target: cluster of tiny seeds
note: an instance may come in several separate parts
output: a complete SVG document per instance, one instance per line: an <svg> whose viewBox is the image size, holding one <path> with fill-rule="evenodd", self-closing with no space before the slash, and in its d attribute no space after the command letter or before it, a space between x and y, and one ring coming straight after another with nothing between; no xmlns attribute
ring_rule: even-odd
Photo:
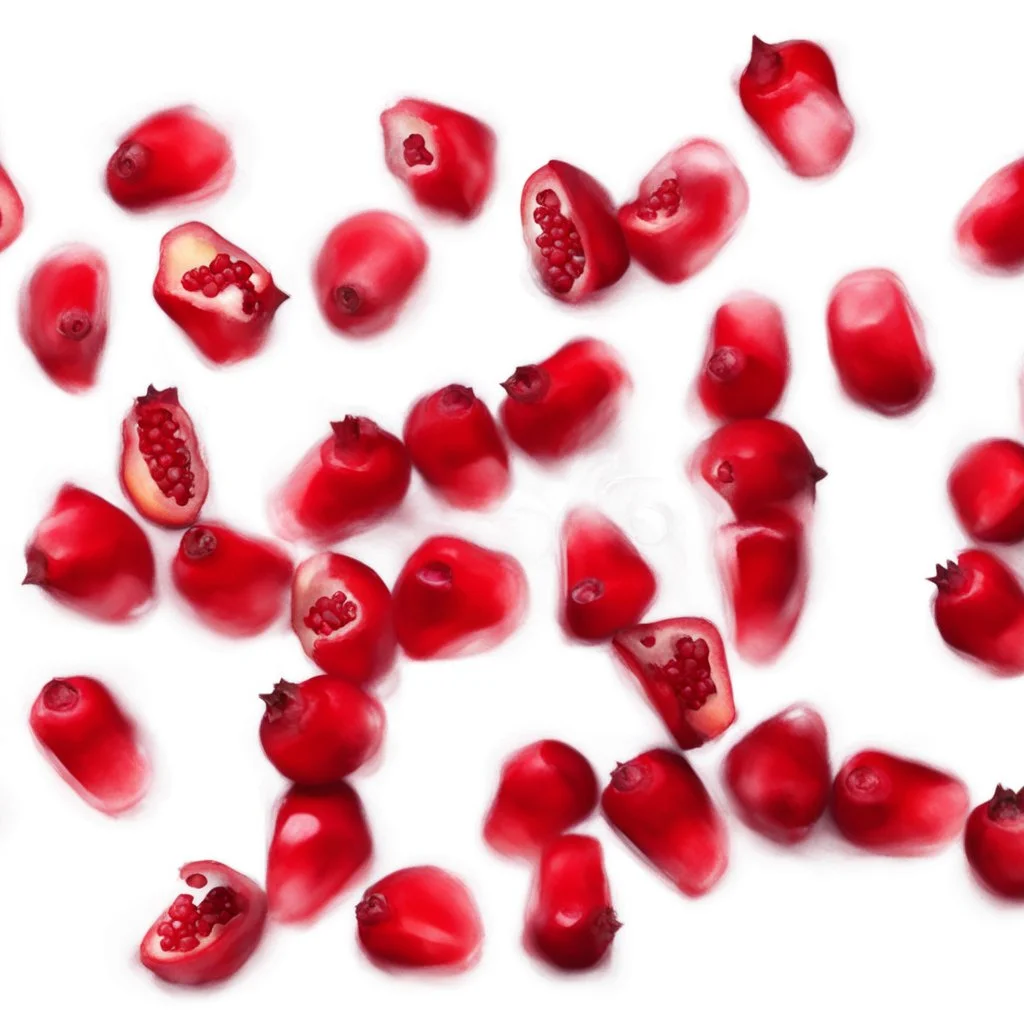
<svg viewBox="0 0 1024 1024"><path fill-rule="evenodd" d="M226 288L232 285L236 286L243 292L242 311L246 314L253 314L259 311L260 306L251 277L253 269L249 264L241 260L235 261L227 254L219 253L208 266L203 265L189 270L182 276L181 283L185 290L191 292L201 291L203 295L209 298L216 297Z"/></svg>
<svg viewBox="0 0 1024 1024"><path fill-rule="evenodd" d="M411 167L419 165L429 165L433 163L434 157L426 147L425 139L421 134L415 133L408 136L403 142L403 156L406 164Z"/></svg>
<svg viewBox="0 0 1024 1024"><path fill-rule="evenodd" d="M667 682L677 694L680 701L688 710L697 711L717 692L711 674L708 643L702 639L694 639L688 635L680 638L675 644L675 656L663 664L648 663L647 672L652 677Z"/></svg>
<svg viewBox="0 0 1024 1024"><path fill-rule="evenodd" d="M567 293L585 270L585 256L579 234L574 222L560 213L561 202L557 194L551 189L544 189L536 195L536 207L533 214L534 220L542 229L535 241L547 263L545 275L548 286L558 293Z"/></svg>
<svg viewBox="0 0 1024 1024"><path fill-rule="evenodd" d="M190 468L191 457L186 443L179 433L179 427L171 412L163 406L140 404L136 412L139 449L145 460L151 476L164 495L180 506L185 506L193 495L194 479Z"/></svg>
<svg viewBox="0 0 1024 1024"><path fill-rule="evenodd" d="M331 596L321 596L310 608L303 621L305 626L321 636L326 636L355 620L357 616L357 607L343 591L337 591Z"/></svg>
<svg viewBox="0 0 1024 1024"><path fill-rule="evenodd" d="M679 184L676 178L668 178L663 181L637 212L637 217L646 222L655 222L661 213L667 218L674 216L679 210L680 202Z"/></svg>
<svg viewBox="0 0 1024 1024"><path fill-rule="evenodd" d="M158 926L157 933L160 937L160 947L165 952L188 952L197 948L203 938L209 937L215 925L224 925L241 913L236 901L236 895L230 887L218 886L210 889L197 907L191 894L179 894L166 912L168 919Z"/></svg>

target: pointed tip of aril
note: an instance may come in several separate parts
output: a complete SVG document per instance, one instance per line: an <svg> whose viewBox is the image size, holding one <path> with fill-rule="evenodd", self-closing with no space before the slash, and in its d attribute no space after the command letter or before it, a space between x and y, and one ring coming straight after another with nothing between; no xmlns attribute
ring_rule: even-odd
<svg viewBox="0 0 1024 1024"><path fill-rule="evenodd" d="M26 554L26 573L21 585L44 585L47 580L47 568L45 555L35 549L30 549Z"/></svg>
<svg viewBox="0 0 1024 1024"><path fill-rule="evenodd" d="M546 371L542 367L532 364L517 367L512 375L500 384L510 399L517 401L527 403L539 402L546 394L550 386L550 379Z"/></svg>
<svg viewBox="0 0 1024 1024"><path fill-rule="evenodd" d="M781 58L776 47L765 42L757 36L752 35L751 54L745 73L751 77L758 86L765 86L770 85L781 67Z"/></svg>
<svg viewBox="0 0 1024 1024"><path fill-rule="evenodd" d="M821 467L822 466L815 465L811 472L811 478L813 483L816 484L828 477L828 471Z"/></svg>

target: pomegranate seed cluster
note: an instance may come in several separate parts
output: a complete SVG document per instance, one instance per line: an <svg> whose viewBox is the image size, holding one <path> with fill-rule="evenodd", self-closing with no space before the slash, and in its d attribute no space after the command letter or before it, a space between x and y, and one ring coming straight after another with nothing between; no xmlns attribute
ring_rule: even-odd
<svg viewBox="0 0 1024 1024"><path fill-rule="evenodd" d="M403 147L403 157L407 166L428 166L433 163L434 157L427 148L425 140L421 134L413 133L404 140Z"/></svg>
<svg viewBox="0 0 1024 1024"><path fill-rule="evenodd" d="M357 607L343 591L336 591L331 596L320 596L309 609L303 621L305 626L321 636L327 636L356 620L358 613Z"/></svg>
<svg viewBox="0 0 1024 1024"><path fill-rule="evenodd" d="M647 199L644 204L637 212L637 216L642 220L648 222L655 222L660 215L670 219L679 212L681 201L678 179L674 178L667 178L658 187Z"/></svg>
<svg viewBox="0 0 1024 1024"><path fill-rule="evenodd" d="M165 952L187 953L195 950L203 939L210 937L217 925L224 926L241 913L237 903L237 894L227 887L219 886L210 889L197 906L193 894L179 894L167 910L167 920L158 926L157 933L160 937L160 948Z"/></svg>
<svg viewBox="0 0 1024 1024"><path fill-rule="evenodd" d="M253 268L243 260L233 260L228 254L220 253L207 265L203 265L186 271L182 276L181 285L188 292L201 292L206 298L214 298L231 286L237 286L242 292L242 311L249 316L259 311L260 305L255 286L251 280Z"/></svg>
<svg viewBox="0 0 1024 1024"><path fill-rule="evenodd" d="M675 656L662 663L649 663L646 668L651 677L668 683L677 694L681 703L689 710L699 710L717 691L714 683L709 659L710 649L705 639L683 636L675 643ZM655 638L646 638L640 642L646 646L652 646Z"/></svg>
<svg viewBox="0 0 1024 1024"><path fill-rule="evenodd" d="M586 259L578 229L573 220L561 213L561 201L556 193L549 188L537 193L533 219L541 230L534 241L547 265L546 275L551 287L557 292L564 293L570 291L576 279L581 277L585 270Z"/></svg>
<svg viewBox="0 0 1024 1024"><path fill-rule="evenodd" d="M192 496L194 480L191 470L191 454L180 432L179 426L169 409L159 405L143 403L138 407L137 418L138 446L151 475L163 494L180 506L186 505Z"/></svg>

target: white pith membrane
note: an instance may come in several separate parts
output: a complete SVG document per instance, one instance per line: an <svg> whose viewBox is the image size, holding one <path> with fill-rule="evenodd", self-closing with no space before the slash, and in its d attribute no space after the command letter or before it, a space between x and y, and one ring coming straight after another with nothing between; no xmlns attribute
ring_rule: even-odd
<svg viewBox="0 0 1024 1024"><path fill-rule="evenodd" d="M195 232L184 232L178 236L167 240L164 251L163 277L166 290L195 305L214 310L225 316L243 323L248 323L253 316L242 309L243 291L235 286L227 286L216 296L208 297L201 291L188 291L182 284L182 277L189 271L208 265L221 253L228 255L234 261L243 261L252 267L251 281L258 296L268 283L266 273L245 253L221 240L221 245Z"/></svg>
<svg viewBox="0 0 1024 1024"><path fill-rule="evenodd" d="M437 171L439 165L440 157L433 131L433 127L424 120L405 113L390 113L386 116L388 139L387 162L391 168L407 178L412 178ZM433 157L433 162L409 165L405 158L405 140L414 133L424 138L424 147Z"/></svg>

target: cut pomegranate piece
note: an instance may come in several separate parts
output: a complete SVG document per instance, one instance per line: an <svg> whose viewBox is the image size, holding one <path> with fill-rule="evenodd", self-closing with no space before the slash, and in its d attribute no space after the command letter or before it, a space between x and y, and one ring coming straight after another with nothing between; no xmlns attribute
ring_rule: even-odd
<svg viewBox="0 0 1024 1024"><path fill-rule="evenodd" d="M728 863L728 838L724 823L700 779L686 760L672 751L654 748L626 763L618 765L602 795L602 808L611 826L680 891L691 896L699 896L711 889L725 871Z"/></svg>
<svg viewBox="0 0 1024 1024"><path fill-rule="evenodd" d="M703 364L697 383L697 393L707 414L713 418L723 420L760 418L769 416L781 399L787 385L790 371L790 352L781 309L770 299L751 293L744 293L733 297L719 307L712 322Z"/></svg>
<svg viewBox="0 0 1024 1024"><path fill-rule="evenodd" d="M218 365L231 364L255 355L265 344L275 313L288 296L276 286L269 271L251 256L203 223L190 221L169 231L161 241L159 264L153 287L153 294L158 305L185 333L206 359Z"/></svg>
<svg viewBox="0 0 1024 1024"><path fill-rule="evenodd" d="M1016 793L999 785L990 800L974 808L967 821L965 832L965 850L967 858L976 878L993 893L1013 899L1024 899L1024 790Z"/></svg>
<svg viewBox="0 0 1024 1024"><path fill-rule="evenodd" d="M401 441L365 416L348 416L331 424L332 434L310 449L274 497L271 507L271 516L278 533L290 540L303 540L317 544L330 544L363 530L395 510L405 497L411 478L411 465L408 452Z"/></svg>
<svg viewBox="0 0 1024 1024"><path fill-rule="evenodd" d="M171 570L174 585L203 623L216 631L232 636L251 636L262 632L279 619L285 607L293 572L292 559L274 543L243 534L219 523L205 522L194 526L182 536Z"/></svg>
<svg viewBox="0 0 1024 1024"><path fill-rule="evenodd" d="M428 256L427 246L417 229L408 221L394 214L382 211L369 211L352 216L336 225L323 243L314 268L314 287L321 312L328 323L341 332L355 336L364 336L383 331L394 322L425 269Z"/></svg>
<svg viewBox="0 0 1024 1024"><path fill-rule="evenodd" d="M468 509L483 509L501 500L507 492L510 484L509 458L506 445L488 408L469 387L453 384L418 400L407 417L404 429L404 440L413 463L428 484L453 506Z"/></svg>
<svg viewBox="0 0 1024 1024"><path fill-rule="evenodd" d="M968 447L955 464L948 479L948 492L955 511L965 531L976 540L989 543L1016 543L1024 539L1024 445L1009 439L989 439Z"/></svg>
<svg viewBox="0 0 1024 1024"><path fill-rule="evenodd" d="M123 621L140 612L155 596L155 563L150 543L142 530L125 512L89 491L65 483L25 549L27 572L23 583L40 585L51 597L84 615L100 620Z"/></svg>
<svg viewBox="0 0 1024 1024"><path fill-rule="evenodd" d="M868 749L854 755L843 764L835 779L832 795L832 813L839 830L848 841L867 850L883 854L905 856L926 854L946 845L961 832L970 805L968 791L958 778L922 763Z"/></svg>
<svg viewBox="0 0 1024 1024"><path fill-rule="evenodd" d="M366 891L356 910L359 941L367 955L378 965L406 968L442 968L461 970L470 967L478 957L484 938L483 925L473 896L462 881L442 869L431 866L419 866L399 870L383 878Z"/></svg>
<svg viewBox="0 0 1024 1024"><path fill-rule="evenodd" d="M523 187L521 202L521 215L524 239L539 282L549 294L565 302L575 303L613 284L622 277L629 265L629 251L610 196L603 186L583 170L562 161L552 160L532 174Z"/></svg>
<svg viewBox="0 0 1024 1024"><path fill-rule="evenodd" d="M580 823L592 814L597 805L598 793L597 778L588 760L574 747L556 740L544 740L526 746L512 754L503 764L496 794L484 822L483 833L486 842L496 851L507 856L535 857L544 845L557 836Z"/></svg>
<svg viewBox="0 0 1024 1024"><path fill-rule="evenodd" d="M123 137L107 165L106 184L109 194L122 208L137 211L180 202L192 202L211 197L225 191L235 171L233 156L229 139L195 108L180 107L158 112L135 126Z"/></svg>
<svg viewBox="0 0 1024 1024"><path fill-rule="evenodd" d="M521 566L513 557L452 536L435 536L425 541L406 561L394 586L395 618L399 643L408 656L417 659L444 658L481 653L500 644L517 628L525 612L527 600L527 581Z"/></svg>
<svg viewBox="0 0 1024 1024"><path fill-rule="evenodd" d="M382 743L385 727L384 710L380 703L356 684L343 679L321 674L298 684L282 681L274 685L272 693L260 695L266 706L259 730L261 744L269 760L280 773L292 781L309 786L325 785L341 780L375 756Z"/></svg>
<svg viewBox="0 0 1024 1024"><path fill-rule="evenodd" d="M284 922L305 922L314 917L344 891L372 856L373 844L361 801L355 791L343 781L317 787L292 786L278 807L267 863L267 892L271 917Z"/></svg>
<svg viewBox="0 0 1024 1024"><path fill-rule="evenodd" d="M538 866L526 918L524 943L529 951L554 967L564 970L584 970L595 966L608 953L615 935L621 926L614 911L600 843L597 839L582 835L564 835L555 839L545 847Z"/></svg>
<svg viewBox="0 0 1024 1024"><path fill-rule="evenodd" d="M223 980L236 973L254 952L263 935L267 911L267 896L253 880L217 861L196 861L184 865L178 873L189 889L206 890L198 904L193 893L180 893L149 929L140 946L140 958L143 965L164 981L176 984L199 985Z"/></svg>
<svg viewBox="0 0 1024 1024"><path fill-rule="evenodd" d="M396 637L392 598L386 584L374 570L360 561L337 553L323 552L307 559L297 567L292 586L292 626L306 653L324 672L362 684L376 681L390 670L396 653Z"/></svg>
<svg viewBox="0 0 1024 1024"><path fill-rule="evenodd" d="M998 272L1014 272L1024 269L1024 157L1004 167L988 178L964 208L957 221L956 230L957 243L963 256L979 269Z"/></svg>
<svg viewBox="0 0 1024 1024"><path fill-rule="evenodd" d="M597 442L617 421L623 401L631 388L630 378L615 350L601 341L584 338L570 341L542 363L520 366L502 385L507 395L500 408L501 420L511 440L526 453L538 459L553 459L570 455Z"/></svg>
<svg viewBox="0 0 1024 1024"><path fill-rule="evenodd" d="M855 131L854 122L840 94L833 65L826 51L813 42L798 40L768 45L754 35L750 60L739 80L739 95L744 109L790 170L800 177L818 177L832 173L839 167L851 146Z"/></svg>
<svg viewBox="0 0 1024 1024"><path fill-rule="evenodd" d="M677 147L660 160L640 183L637 198L618 209L618 216L631 256L657 278L668 283L681 282L703 269L735 233L747 210L749 194L745 179L725 149L711 140L695 139Z"/></svg>
<svg viewBox="0 0 1024 1024"><path fill-rule="evenodd" d="M70 392L85 390L94 384L107 336L109 295L107 264L100 252L83 245L72 245L53 252L38 265L22 289L19 314L21 335L40 366L55 384Z"/></svg>
<svg viewBox="0 0 1024 1024"><path fill-rule="evenodd" d="M756 726L729 751L724 763L723 779L740 816L750 828L780 843L796 843L806 838L828 807L832 778L829 759L827 730L824 721L815 710L805 705L794 705Z"/></svg>
<svg viewBox="0 0 1024 1024"><path fill-rule="evenodd" d="M135 724L124 712L106 686L89 676L51 679L42 689L31 708L30 725L35 736L60 774L86 802L106 814L116 815L136 805L146 793L152 776L149 761L139 742Z"/></svg>
<svg viewBox="0 0 1024 1024"><path fill-rule="evenodd" d="M734 722L736 715L725 649L718 629L706 619L684 617L644 623L621 631L614 636L613 649L638 683L647 699L663 721L676 743L684 749L693 749L719 736Z"/></svg>
<svg viewBox="0 0 1024 1024"><path fill-rule="evenodd" d="M465 218L472 218L479 212L491 189L494 173L495 134L487 125L471 116L448 107L422 100L406 98L383 112L380 119L383 131L386 163L392 174L406 185L417 202L426 207Z"/></svg>
<svg viewBox="0 0 1024 1024"><path fill-rule="evenodd" d="M0 166L0 253L14 242L22 231L24 216L24 205L20 195L11 179L2 166Z"/></svg>

